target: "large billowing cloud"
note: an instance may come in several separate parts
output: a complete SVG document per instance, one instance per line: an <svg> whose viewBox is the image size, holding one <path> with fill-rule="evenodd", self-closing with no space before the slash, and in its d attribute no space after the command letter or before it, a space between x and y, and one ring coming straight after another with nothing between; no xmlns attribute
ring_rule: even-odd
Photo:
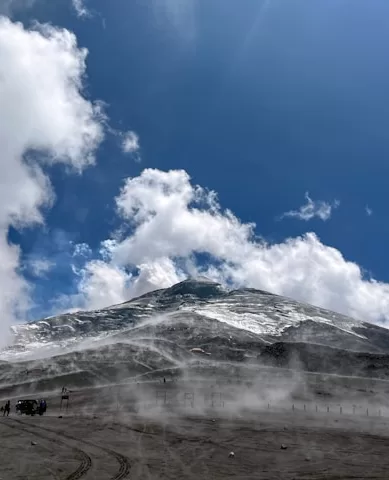
<svg viewBox="0 0 389 480"><path fill-rule="evenodd" d="M346 260L338 250L322 244L318 237L312 233L277 244L268 244L256 237L254 233L255 225L241 222L231 211L221 209L215 193L191 184L188 174L181 170L163 171L146 168L138 177L128 178L116 200L118 212L131 232L126 237L105 242L101 247L105 262L95 261L88 263L82 273L78 301L83 300L79 306L96 308L126 300L149 290L168 286L190 275L202 275L231 285L256 287L328 308L369 321L379 321L389 317L389 285L365 278L359 265ZM206 263L198 263L199 253L210 260Z"/></svg>
<svg viewBox="0 0 389 480"><path fill-rule="evenodd" d="M37 25L30 31L0 15L0 143L1 147L0 166L0 276L0 307L3 321L13 321L22 317L29 303L29 287L19 273L19 249L7 241L9 226L20 228L43 223L42 207L51 206L54 196L50 182L43 169L53 163L61 163L78 172L95 162L94 153L103 138L102 113L98 104L94 105L82 95L82 80L85 73L86 50L78 48L75 36L71 32L46 25Z"/></svg>

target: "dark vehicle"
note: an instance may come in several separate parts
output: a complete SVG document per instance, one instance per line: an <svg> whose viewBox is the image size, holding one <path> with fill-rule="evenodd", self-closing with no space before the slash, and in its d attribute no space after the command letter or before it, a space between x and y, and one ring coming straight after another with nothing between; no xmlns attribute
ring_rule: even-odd
<svg viewBox="0 0 389 480"><path fill-rule="evenodd" d="M17 404L16 405L16 413L30 415L34 415L38 413L39 413L39 405L37 401L35 400L27 399L29 400L18 400Z"/></svg>

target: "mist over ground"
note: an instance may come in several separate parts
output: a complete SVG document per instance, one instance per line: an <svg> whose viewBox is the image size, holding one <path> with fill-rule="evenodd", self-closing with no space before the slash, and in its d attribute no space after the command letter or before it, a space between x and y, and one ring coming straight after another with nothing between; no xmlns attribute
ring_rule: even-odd
<svg viewBox="0 0 389 480"><path fill-rule="evenodd" d="M189 478L200 473L210 478L225 478L226 473L236 478L256 478L259 471L267 478L326 478L336 472L344 479L348 468L361 478L371 478L372 470L364 468L371 460L372 451L379 452L389 441L386 437L389 420L389 334L386 329L259 290L245 289L229 291L210 281L189 279L170 288L150 293L125 303L94 312L78 312L19 326L14 329L13 344L1 351L0 376L0 404L11 399L11 414L0 420L0 429L10 435L17 431L22 437L36 435L39 445L57 441L63 446L53 454L55 468L67 458L67 474L56 471L59 478L70 478L76 471L99 478ZM45 398L49 407L43 416L28 417L17 415L14 407L17 400ZM374 478L385 478L387 466L385 455L374 462ZM85 460L75 464L67 457L69 449ZM42 468L35 459L29 468ZM102 451L107 460L102 468Z"/></svg>

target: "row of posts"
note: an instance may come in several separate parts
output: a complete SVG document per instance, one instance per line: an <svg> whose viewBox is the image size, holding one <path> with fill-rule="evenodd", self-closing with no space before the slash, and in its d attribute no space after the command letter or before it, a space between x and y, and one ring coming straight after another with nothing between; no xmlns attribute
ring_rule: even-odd
<svg viewBox="0 0 389 480"><path fill-rule="evenodd" d="M357 406L355 405L353 405L353 413L355 416ZM343 414L343 407L341 406L339 406L339 413L342 414ZM304 412L308 411L307 410L307 405L305 404L304 403L303 408ZM381 409L380 408L377 413L380 418L382 415ZM327 405L326 408L327 413L330 413L330 406ZM316 403L315 407L315 411L316 413L319 411L318 406ZM293 403L292 407L292 411L298 410L297 409ZM369 416L369 408L366 408L366 416ZM270 404L268 404L268 408L270 409Z"/></svg>
<svg viewBox="0 0 389 480"><path fill-rule="evenodd" d="M210 403L212 407L224 407L224 402L222 398L222 392L212 392L208 397L205 393L204 398L204 404L207 404L207 401L210 397ZM184 392L184 403L186 407L189 404L194 409L194 404L195 396L193 392ZM156 404L158 405L161 400L165 406L167 402L167 391L162 391L156 390Z"/></svg>
<svg viewBox="0 0 389 480"><path fill-rule="evenodd" d="M224 403L221 392L212 392L209 396L204 395L204 404L207 404L207 400L210 398L210 403L212 407L224 407ZM184 403L186 407L189 404L194 409L194 402L195 396L193 392L184 392ZM156 400L157 406L161 400L165 406L167 402L167 392L158 390L156 392ZM353 404L352 409L354 416L356 413L357 406ZM343 414L343 406L339 406L339 414ZM306 404L303 404L303 411L306 412L308 411ZM318 413L320 409L316 403L315 408L315 412ZM327 413L330 413L330 406L328 405L324 408L326 408ZM298 410L294 403L292 406L292 411ZM377 413L380 418L383 412L379 409ZM366 408L366 416L369 416L369 408ZM268 403L268 410L272 409L270 403ZM335 412L332 409L331 412Z"/></svg>

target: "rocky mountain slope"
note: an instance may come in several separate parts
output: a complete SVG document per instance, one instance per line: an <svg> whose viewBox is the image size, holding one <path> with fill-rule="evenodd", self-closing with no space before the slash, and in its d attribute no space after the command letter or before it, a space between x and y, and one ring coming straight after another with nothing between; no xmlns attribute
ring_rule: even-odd
<svg viewBox="0 0 389 480"><path fill-rule="evenodd" d="M4 387L16 383L40 382L41 389L56 377L56 383L93 384L100 382L106 383L131 378L146 378L167 371L181 372L189 368L222 368L233 365L251 369L259 365L290 366L312 371L370 376L387 378L389 361L389 333L387 329L263 291L252 289L227 290L220 285L205 279L190 279L168 288L152 292L125 303L96 311L67 314L13 327L14 343L0 353L0 360L9 362L0 366L0 382Z"/></svg>

